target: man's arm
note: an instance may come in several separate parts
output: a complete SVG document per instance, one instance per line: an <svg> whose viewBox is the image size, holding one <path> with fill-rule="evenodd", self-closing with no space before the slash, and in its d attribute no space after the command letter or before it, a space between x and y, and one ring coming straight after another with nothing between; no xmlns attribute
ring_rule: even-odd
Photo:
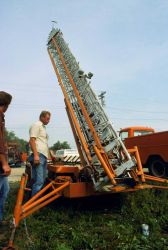
<svg viewBox="0 0 168 250"><path fill-rule="evenodd" d="M56 157L52 151L53 150L49 150L49 159L50 157L52 161L55 162L56 161Z"/></svg>
<svg viewBox="0 0 168 250"><path fill-rule="evenodd" d="M4 154L0 154L0 161L2 164L2 168L4 172L4 175L8 176L9 174L10 176L11 170L10 166L9 166L5 155Z"/></svg>
<svg viewBox="0 0 168 250"><path fill-rule="evenodd" d="M36 123L32 125L29 131L30 136L30 140L29 143L31 147L32 151L34 155L34 163L35 165L39 165L40 163L39 155L36 147L36 138L38 137L39 133L39 127Z"/></svg>
<svg viewBox="0 0 168 250"><path fill-rule="evenodd" d="M37 153L36 142L35 144L36 138L34 137L30 137L30 141L29 141L32 151L34 155L34 163L35 165L39 165L40 161L38 151Z"/></svg>
<svg viewBox="0 0 168 250"><path fill-rule="evenodd" d="M0 163L2 164L2 168L4 172L3 174L7 176L10 175L11 169L9 165L8 164L6 152L5 142L4 139L4 135L2 129L2 127L0 127ZM2 123L1 119L0 122Z"/></svg>

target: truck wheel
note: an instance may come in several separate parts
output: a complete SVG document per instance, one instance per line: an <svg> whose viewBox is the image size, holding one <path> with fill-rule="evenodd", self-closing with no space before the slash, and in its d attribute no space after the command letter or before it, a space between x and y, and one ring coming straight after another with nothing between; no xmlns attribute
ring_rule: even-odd
<svg viewBox="0 0 168 250"><path fill-rule="evenodd" d="M152 159L149 164L149 173L154 176L159 177L166 177L166 169L164 161L160 159Z"/></svg>

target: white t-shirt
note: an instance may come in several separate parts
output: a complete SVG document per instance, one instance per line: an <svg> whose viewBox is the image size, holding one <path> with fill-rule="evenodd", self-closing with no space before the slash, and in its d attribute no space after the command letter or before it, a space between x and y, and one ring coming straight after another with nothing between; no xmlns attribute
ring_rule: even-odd
<svg viewBox="0 0 168 250"><path fill-rule="evenodd" d="M32 137L36 138L35 142L36 146L38 152L42 154L48 158L49 156L48 140L48 136L47 134L45 125L40 121L37 121L37 122L33 124L30 128L29 133L30 137Z"/></svg>

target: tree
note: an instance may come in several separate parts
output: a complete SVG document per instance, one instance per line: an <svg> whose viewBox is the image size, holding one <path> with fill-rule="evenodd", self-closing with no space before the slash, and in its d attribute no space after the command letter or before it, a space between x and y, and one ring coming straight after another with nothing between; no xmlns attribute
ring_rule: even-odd
<svg viewBox="0 0 168 250"><path fill-rule="evenodd" d="M7 142L11 141L15 141L16 140L16 136L14 132L13 131L9 131L5 130L5 134Z"/></svg>
<svg viewBox="0 0 168 250"><path fill-rule="evenodd" d="M66 149L70 149L71 148L68 142L66 141L60 142L59 140L49 149L53 150Z"/></svg>
<svg viewBox="0 0 168 250"><path fill-rule="evenodd" d="M26 145L29 143L23 139L20 138L16 136L14 132L12 131L8 131L6 128L5 133L7 142L14 142L18 143L18 144L20 148L20 150L25 152L26 150Z"/></svg>

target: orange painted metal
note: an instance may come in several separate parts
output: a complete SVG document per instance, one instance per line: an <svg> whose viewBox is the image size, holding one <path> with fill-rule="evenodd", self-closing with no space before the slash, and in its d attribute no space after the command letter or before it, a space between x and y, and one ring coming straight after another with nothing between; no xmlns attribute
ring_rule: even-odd
<svg viewBox="0 0 168 250"><path fill-rule="evenodd" d="M54 45L59 55L61 61L64 67L66 73L68 77L75 94L78 101L78 103L81 109L87 123L89 127L95 142L97 148L102 151L98 151L102 153L101 158L104 158L105 165L103 165L103 169L106 164L106 168L104 169L107 173L107 168L109 169L108 173L112 172L111 173L109 176L110 180L115 179L111 176L114 176L115 175L111 164L110 163L107 155L102 146L99 138L97 134L90 118L85 107L77 89L74 81L71 75L65 62L61 52L55 40L52 38L53 45ZM112 184L113 183L116 182L113 180ZM100 153L99 156L100 158ZM98 152L97 150L96 152ZM53 63L54 65L54 62Z"/></svg>
<svg viewBox="0 0 168 250"><path fill-rule="evenodd" d="M53 201L57 199L61 196L63 195L60 194L58 195L54 195L56 196L52 197L41 204L37 205L39 206L34 207L29 211L24 213L24 214L20 216L20 220L24 219L25 218L36 211L52 202Z"/></svg>
<svg viewBox="0 0 168 250"><path fill-rule="evenodd" d="M144 175L145 179L148 180L157 182L164 183L168 184L168 179L160 178L148 175Z"/></svg>
<svg viewBox="0 0 168 250"><path fill-rule="evenodd" d="M72 120L77 132L81 142L83 149L86 154L86 156L88 160L89 163L92 164L92 159L89 151L88 148L87 144L83 135L81 132L79 124L74 114L72 106L68 98L67 94L63 85L62 82L61 78L57 69L56 65L54 61L51 53L49 49L48 48L48 52L53 66L58 79L58 81L62 90L64 96L66 101L66 104L69 110L69 112L71 116Z"/></svg>
<svg viewBox="0 0 168 250"><path fill-rule="evenodd" d="M132 149L128 149L128 151L130 154L134 154L136 159L137 164L136 168L137 166L137 175L140 175L141 177L141 181L144 182L145 182L145 178L142 165L141 162L141 160L139 154L138 148L136 146Z"/></svg>
<svg viewBox="0 0 168 250"><path fill-rule="evenodd" d="M162 132L152 133L150 134L132 137L126 138L124 141L125 144L127 148L132 148L135 146L139 147L138 148L141 160L143 166L148 165L148 161L151 157L155 156L159 157L166 163L168 163L168 131L164 131Z"/></svg>
<svg viewBox="0 0 168 250"><path fill-rule="evenodd" d="M61 165L55 164L53 165L48 165L48 170L52 172L53 173L57 173L57 175L62 175L62 176L66 174L66 175L75 176L76 180L79 177L80 169L84 168L81 166L71 166Z"/></svg>
<svg viewBox="0 0 168 250"><path fill-rule="evenodd" d="M52 191L51 191L47 194L43 196L40 198L41 195L39 191L37 194L38 196L35 198L37 199L36 202L33 198L35 197L33 197L28 201L30 202L25 203L24 207L22 207L21 215L22 214L23 214L28 211L32 209L34 207L38 208L39 206L42 207L44 206L42 205L43 203L45 207L45 204L46 200L50 198L52 196L56 195L55 197L57 198L58 193L66 187L69 186L70 183L68 182L66 182L62 184L60 183L61 186L56 188ZM41 192L42 190L44 194L44 192L42 189ZM31 213L31 212L32 211L28 212ZM54 182L53 183L54 185Z"/></svg>
<svg viewBox="0 0 168 250"><path fill-rule="evenodd" d="M23 174L21 179L20 186L18 193L16 204L14 211L14 219L15 223L14 221L16 227L18 226L19 220L20 215L22 210L22 204L24 196L24 188L26 187L27 177L28 179L27 175Z"/></svg>
<svg viewBox="0 0 168 250"><path fill-rule="evenodd" d="M135 156L137 163L138 175L142 176L141 177L141 181L144 182L145 182L145 179L143 170L140 158L138 150L138 149L135 145L134 149L135 147Z"/></svg>
<svg viewBox="0 0 168 250"><path fill-rule="evenodd" d="M75 94L78 101L78 103L81 109L84 116L85 116L86 122L87 122L92 134L96 144L101 150L102 148L102 146L96 132L91 120L90 119L84 104L83 103L83 102L76 87L75 83L73 79L65 62L61 52L54 38L52 38L53 45L54 45L59 55L61 61L64 67L66 73L68 77Z"/></svg>
<svg viewBox="0 0 168 250"><path fill-rule="evenodd" d="M66 110L68 117L71 127L74 137L78 151L82 165L84 168L86 165L86 161L84 157L84 155L81 148L79 141L79 136L78 138L77 133L75 127L73 123L73 121L71 117L71 115L67 106L66 100L65 99Z"/></svg>
<svg viewBox="0 0 168 250"><path fill-rule="evenodd" d="M133 192L146 189L163 189L168 190L168 187L164 186L151 185L147 184L138 184L136 185L132 188L131 188L128 186L127 185L123 186L124 185L120 186L117 186L109 188L109 190L113 193L131 192Z"/></svg>
<svg viewBox="0 0 168 250"><path fill-rule="evenodd" d="M152 128L139 126L135 126L131 127L128 127L120 130L120 133L124 132L128 132L128 137L134 137L135 135L133 134L137 131L141 131L154 133L156 131Z"/></svg>
<svg viewBox="0 0 168 250"><path fill-rule="evenodd" d="M95 195L95 191L93 183L79 182L75 183L70 183L70 184L67 189L64 189L63 194L64 197L69 198L78 198L90 196Z"/></svg>
<svg viewBox="0 0 168 250"><path fill-rule="evenodd" d="M21 179L20 188L18 194L14 212L14 226L17 227L19 223L19 221L36 211L50 203L54 200L58 198L62 195L62 191L70 185L70 183L71 182L67 181L63 183L57 183L54 181L51 182L45 187L41 190L27 202L23 205L22 203L23 201L25 182L26 184L27 176L25 175L23 175ZM44 194L48 189L52 188L52 191L48 191L50 192L46 194ZM55 185L53 189L52 186L52 185ZM42 193L44 195L41 197Z"/></svg>
<svg viewBox="0 0 168 250"><path fill-rule="evenodd" d="M114 174L112 173L111 172L107 166L105 161L104 160L104 159L101 154L98 148L94 145L93 144L94 150L98 158L106 173L110 180L111 180L112 184L114 184L115 186L116 182L114 178Z"/></svg>
<svg viewBox="0 0 168 250"><path fill-rule="evenodd" d="M47 185L36 194L27 202L24 204L22 208L23 208L23 209L34 201L45 192L51 187L52 187L53 182L52 184L52 182Z"/></svg>

